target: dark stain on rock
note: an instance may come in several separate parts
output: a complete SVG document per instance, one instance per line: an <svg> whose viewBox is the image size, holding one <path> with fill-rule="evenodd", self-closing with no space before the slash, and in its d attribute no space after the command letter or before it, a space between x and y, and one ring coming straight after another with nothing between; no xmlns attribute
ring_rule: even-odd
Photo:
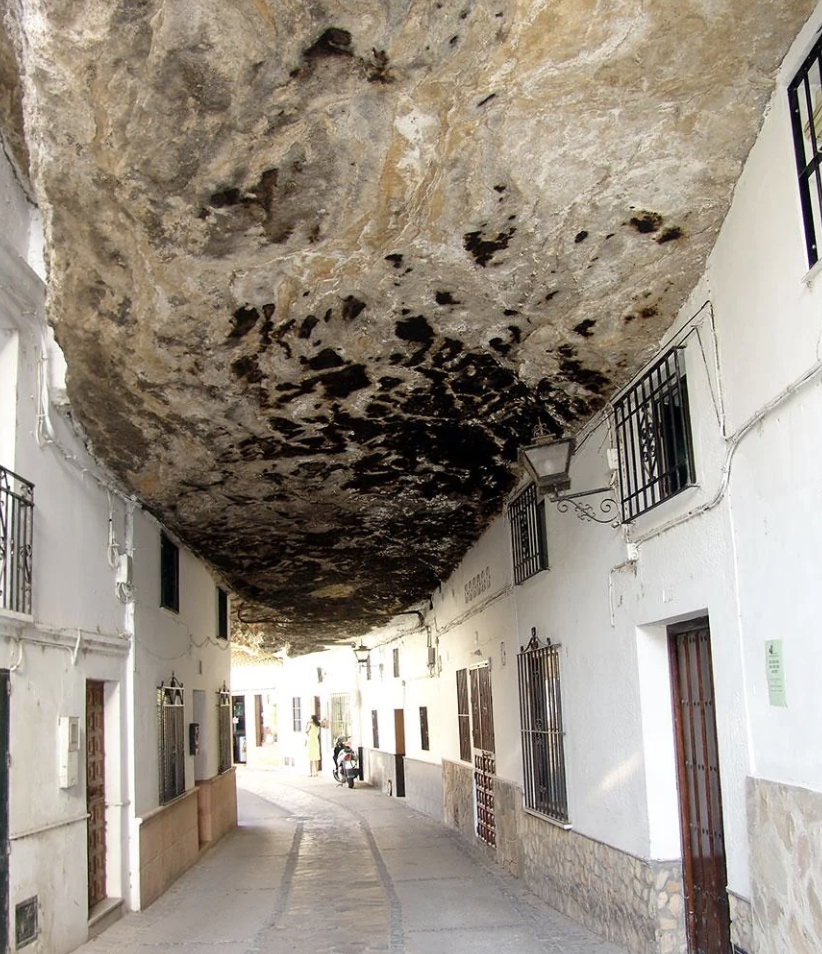
<svg viewBox="0 0 822 954"><path fill-rule="evenodd" d="M463 239L465 248L480 266L485 267L497 252L507 249L511 239L516 232L516 227L511 227L506 231L497 233L496 237L492 239L483 238L483 233L479 231L465 233Z"/></svg>
<svg viewBox="0 0 822 954"><path fill-rule="evenodd" d="M367 64L367 81L374 83L382 83L387 84L394 81L394 77L390 69L388 54L383 50L378 50L372 47L373 62Z"/></svg>
<svg viewBox="0 0 822 954"><path fill-rule="evenodd" d="M557 353L566 358L571 358L575 356L576 352L576 348L568 343L561 345L557 348Z"/></svg>
<svg viewBox="0 0 822 954"><path fill-rule="evenodd" d="M244 305L237 309L232 316L232 327L227 337L230 339L240 339L250 332L254 327L258 321L260 316L257 309L248 305Z"/></svg>
<svg viewBox="0 0 822 954"><path fill-rule="evenodd" d="M659 213L646 211L640 211L629 220L631 226L638 232L644 234L652 233L658 231L663 222L663 218Z"/></svg>
<svg viewBox="0 0 822 954"><path fill-rule="evenodd" d="M211 195L209 202L212 208L222 208L234 206L240 202L240 193L238 188L228 188L217 192Z"/></svg>
<svg viewBox="0 0 822 954"><path fill-rule="evenodd" d="M496 337L489 340L489 346L494 350L503 355L507 355L511 349L511 344L504 342L500 337Z"/></svg>
<svg viewBox="0 0 822 954"><path fill-rule="evenodd" d="M521 313L516 309L512 309L508 308L503 310L503 315L507 317L512 317Z"/></svg>
<svg viewBox="0 0 822 954"><path fill-rule="evenodd" d="M652 305L642 309L639 313L639 317L645 319L651 318L655 317L658 313L658 306Z"/></svg>
<svg viewBox="0 0 822 954"><path fill-rule="evenodd" d="M492 188L501 195L506 191L507 187L505 184L497 184Z"/></svg>
<svg viewBox="0 0 822 954"><path fill-rule="evenodd" d="M459 35L455 35L451 37L449 41L449 45L454 46L458 43L459 39Z"/></svg>
<svg viewBox="0 0 822 954"><path fill-rule="evenodd" d="M403 261L403 255L400 253L390 253L384 257L385 260L391 262L396 269L400 269L402 265Z"/></svg>
<svg viewBox="0 0 822 954"><path fill-rule="evenodd" d="M417 315L397 322L395 326L395 335L402 340L413 342L425 343L429 343L433 340L434 334L433 330L425 317L421 315Z"/></svg>
<svg viewBox="0 0 822 954"><path fill-rule="evenodd" d="M305 340L309 339L312 331L319 324L319 320L315 315L310 314L303 320L298 333L298 337Z"/></svg>
<svg viewBox="0 0 822 954"><path fill-rule="evenodd" d="M313 44L304 51L305 58L311 60L326 57L353 57L353 52L351 48L352 42L352 36L347 30L331 27L323 32Z"/></svg>
<svg viewBox="0 0 822 954"><path fill-rule="evenodd" d="M311 369L317 371L340 367L345 364L345 361L337 352L330 348L325 348L305 362Z"/></svg>
<svg viewBox="0 0 822 954"><path fill-rule="evenodd" d="M583 337L591 337L592 333L591 329L595 326L597 320L589 319L585 319L574 327L574 332Z"/></svg>
<svg viewBox="0 0 822 954"><path fill-rule="evenodd" d="M435 291L435 298L437 305L457 305L461 303L454 298L450 291Z"/></svg>
<svg viewBox="0 0 822 954"><path fill-rule="evenodd" d="M482 107L495 98L497 94L493 92L487 96L477 103L477 109Z"/></svg>
<svg viewBox="0 0 822 954"><path fill-rule="evenodd" d="M380 390L385 391L391 390L399 385L403 380L399 378L390 376L384 376L379 379Z"/></svg>
<svg viewBox="0 0 822 954"><path fill-rule="evenodd" d="M683 231L679 226L666 228L656 240L658 244L662 244L679 239L684 235Z"/></svg>
<svg viewBox="0 0 822 954"><path fill-rule="evenodd" d="M231 369L235 376L240 379L244 379L249 384L259 383L263 378L263 374L259 367L258 361L256 355L249 355L238 359L231 364Z"/></svg>
<svg viewBox="0 0 822 954"><path fill-rule="evenodd" d="M566 360L560 363L560 371L569 379L596 394L600 394L610 383L608 378L600 372L585 368L578 360Z"/></svg>
<svg viewBox="0 0 822 954"><path fill-rule="evenodd" d="M511 334L512 339L514 343L520 343L521 339L521 330L518 326L514 325L509 325L508 329Z"/></svg>
<svg viewBox="0 0 822 954"><path fill-rule="evenodd" d="M575 244L579 244L587 238L589 234L587 230L580 230L576 235L574 239Z"/></svg>
<svg viewBox="0 0 822 954"><path fill-rule="evenodd" d="M363 364L354 364L336 371L319 376L319 380L323 387L328 398L344 399L356 391L365 388L371 383Z"/></svg>
<svg viewBox="0 0 822 954"><path fill-rule="evenodd" d="M550 302L558 293L559 295L559 291L560 290L556 289L546 294L545 299L546 302Z"/></svg>
<svg viewBox="0 0 822 954"><path fill-rule="evenodd" d="M342 316L345 321L353 321L367 307L366 303L352 295L348 295L343 301L342 310Z"/></svg>

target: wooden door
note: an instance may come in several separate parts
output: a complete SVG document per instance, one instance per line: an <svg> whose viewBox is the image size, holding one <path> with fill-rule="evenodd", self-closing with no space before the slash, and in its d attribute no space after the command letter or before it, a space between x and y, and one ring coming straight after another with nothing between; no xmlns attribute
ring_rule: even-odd
<svg viewBox="0 0 822 954"><path fill-rule="evenodd" d="M105 807L104 682L86 681L86 770L88 826L88 899L89 909L106 897L106 852Z"/></svg>
<svg viewBox="0 0 822 954"><path fill-rule="evenodd" d="M731 954L730 919L727 889L726 864L709 627L707 617L668 628L676 744L687 928L689 954Z"/></svg>
<svg viewBox="0 0 822 954"><path fill-rule="evenodd" d="M395 757L396 797L405 797L405 777L404 773L405 739L404 709L394 709L394 716L395 738Z"/></svg>

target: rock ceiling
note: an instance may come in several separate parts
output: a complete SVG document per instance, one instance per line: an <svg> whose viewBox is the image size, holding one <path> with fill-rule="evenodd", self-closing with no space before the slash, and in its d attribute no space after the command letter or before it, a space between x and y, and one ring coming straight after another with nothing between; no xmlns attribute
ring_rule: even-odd
<svg viewBox="0 0 822 954"><path fill-rule="evenodd" d="M49 316L68 362L70 400L96 455L186 542L218 568L250 612L270 621L270 639L301 648L356 635L429 594L501 507L514 479L517 450L540 424L550 434L574 432L651 353L701 272L772 91L776 67L815 3L806 0L299 0L5 0L8 38L0 54L4 140L29 178L45 217L50 275ZM24 140L18 118L18 79L23 92Z"/></svg>

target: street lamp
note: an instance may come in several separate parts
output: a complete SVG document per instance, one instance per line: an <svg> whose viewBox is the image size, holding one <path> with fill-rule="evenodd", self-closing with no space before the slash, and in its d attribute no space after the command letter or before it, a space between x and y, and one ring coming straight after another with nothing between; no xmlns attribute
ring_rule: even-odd
<svg viewBox="0 0 822 954"><path fill-rule="evenodd" d="M361 640L359 645L352 647L358 664L361 668L367 666L370 654L369 648L365 646Z"/></svg>

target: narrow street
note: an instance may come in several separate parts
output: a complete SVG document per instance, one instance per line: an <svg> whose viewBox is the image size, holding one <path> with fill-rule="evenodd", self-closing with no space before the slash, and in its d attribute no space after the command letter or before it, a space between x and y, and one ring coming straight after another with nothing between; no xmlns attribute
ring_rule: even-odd
<svg viewBox="0 0 822 954"><path fill-rule="evenodd" d="M144 913L130 914L78 950L84 954L294 954L468 954L625 954L621 949L595 936L548 907L524 889L518 881L474 856L447 827L407 808L402 799L390 798L366 786L338 787L327 773L319 778L299 777L292 772L241 769L238 773L239 828L231 833Z"/></svg>

